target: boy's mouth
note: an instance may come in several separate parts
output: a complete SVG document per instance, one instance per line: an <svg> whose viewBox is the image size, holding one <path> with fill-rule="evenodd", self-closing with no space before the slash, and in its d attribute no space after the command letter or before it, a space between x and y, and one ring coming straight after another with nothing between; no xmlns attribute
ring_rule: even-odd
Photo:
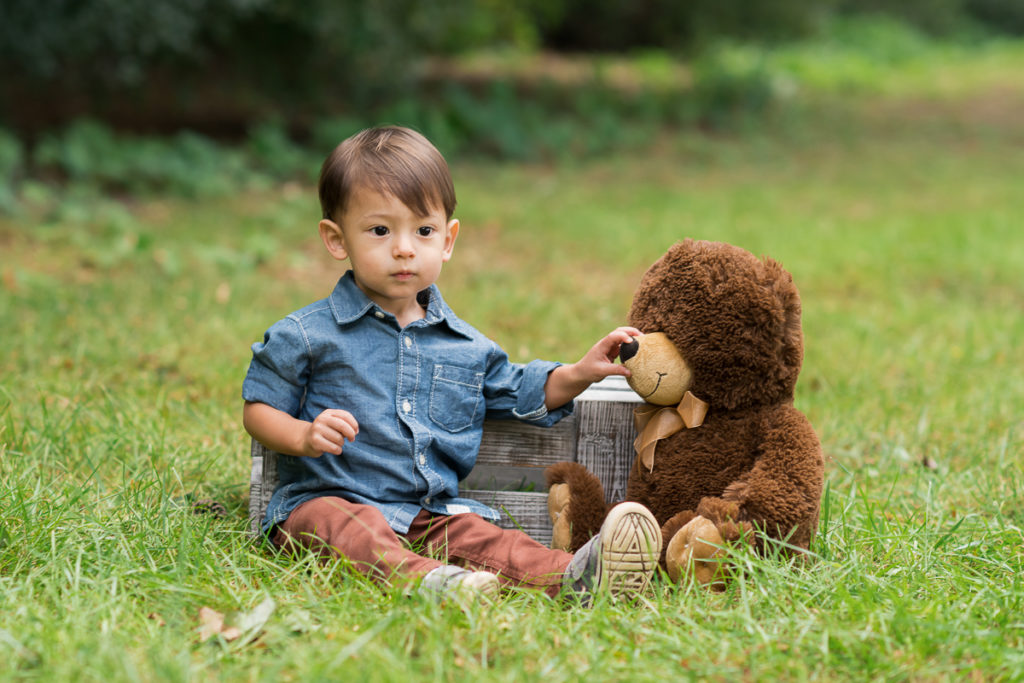
<svg viewBox="0 0 1024 683"><path fill-rule="evenodd" d="M401 281L406 281L411 279L416 275L411 271L398 271L392 276Z"/></svg>

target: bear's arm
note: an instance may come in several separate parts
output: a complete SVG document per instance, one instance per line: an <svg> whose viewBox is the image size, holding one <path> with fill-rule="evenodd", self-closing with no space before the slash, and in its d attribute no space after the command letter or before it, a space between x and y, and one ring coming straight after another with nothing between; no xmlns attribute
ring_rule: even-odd
<svg viewBox="0 0 1024 683"><path fill-rule="evenodd" d="M806 417L790 404L769 410L761 418L757 446L758 454L753 468L725 489L721 499L739 506L740 521L749 521L773 538L788 538L789 543L804 548L808 547L817 525L823 481L823 459L819 440Z"/></svg>

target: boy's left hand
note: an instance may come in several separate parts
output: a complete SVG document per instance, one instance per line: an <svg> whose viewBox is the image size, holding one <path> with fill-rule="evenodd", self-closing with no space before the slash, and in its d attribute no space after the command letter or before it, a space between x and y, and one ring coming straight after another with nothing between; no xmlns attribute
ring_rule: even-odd
<svg viewBox="0 0 1024 683"><path fill-rule="evenodd" d="M612 375L630 376L630 370L615 362L622 344L629 343L634 337L643 335L638 329L626 326L617 328L599 341L576 363L559 367L552 371L545 386L545 406L550 410L563 406L592 384Z"/></svg>
<svg viewBox="0 0 1024 683"><path fill-rule="evenodd" d="M630 372L625 366L615 363L620 351L621 345L632 341L634 337L638 337L643 334L634 327L623 326L616 329L597 342L575 365L579 379L592 383L611 375L629 376Z"/></svg>

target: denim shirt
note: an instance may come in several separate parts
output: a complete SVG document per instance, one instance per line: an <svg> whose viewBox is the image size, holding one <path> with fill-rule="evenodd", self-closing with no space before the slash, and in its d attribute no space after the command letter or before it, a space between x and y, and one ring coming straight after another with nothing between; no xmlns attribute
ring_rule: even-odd
<svg viewBox="0 0 1024 683"><path fill-rule="evenodd" d="M269 502L262 529L267 534L299 505L318 496L336 496L379 508L392 529L404 534L421 508L441 515L473 512L494 521L499 513L476 501L458 497L458 482L469 474L477 458L484 418L517 419L548 427L572 412L572 403L550 412L545 408L544 382L558 363L537 360L525 365L511 363L502 348L454 315L434 285L419 294L426 316L401 328L395 317L372 302L356 285L351 270L342 277L328 297L303 308L271 326L263 340L252 345L253 355L242 390L244 400L264 403L300 419L312 422L324 409L345 409L354 415L360 429L354 442L345 442L341 456L325 453L316 458L282 455L278 462L279 483Z"/></svg>

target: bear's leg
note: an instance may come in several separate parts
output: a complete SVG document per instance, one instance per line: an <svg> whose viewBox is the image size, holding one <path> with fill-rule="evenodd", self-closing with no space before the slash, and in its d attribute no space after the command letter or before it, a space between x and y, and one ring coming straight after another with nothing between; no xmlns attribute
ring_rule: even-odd
<svg viewBox="0 0 1024 683"><path fill-rule="evenodd" d="M574 552L599 531L607 513L608 507L605 502L603 488L599 480L582 465L570 462L563 462L550 466L545 473L549 489L548 500L548 509L553 525L552 547Z"/></svg>
<svg viewBox="0 0 1024 683"><path fill-rule="evenodd" d="M713 497L706 497L701 499L697 509L697 513L713 522L717 528L724 541L731 543L742 540L749 542L756 542L756 538L753 533L754 529L750 522L744 520L743 510L736 502Z"/></svg>

